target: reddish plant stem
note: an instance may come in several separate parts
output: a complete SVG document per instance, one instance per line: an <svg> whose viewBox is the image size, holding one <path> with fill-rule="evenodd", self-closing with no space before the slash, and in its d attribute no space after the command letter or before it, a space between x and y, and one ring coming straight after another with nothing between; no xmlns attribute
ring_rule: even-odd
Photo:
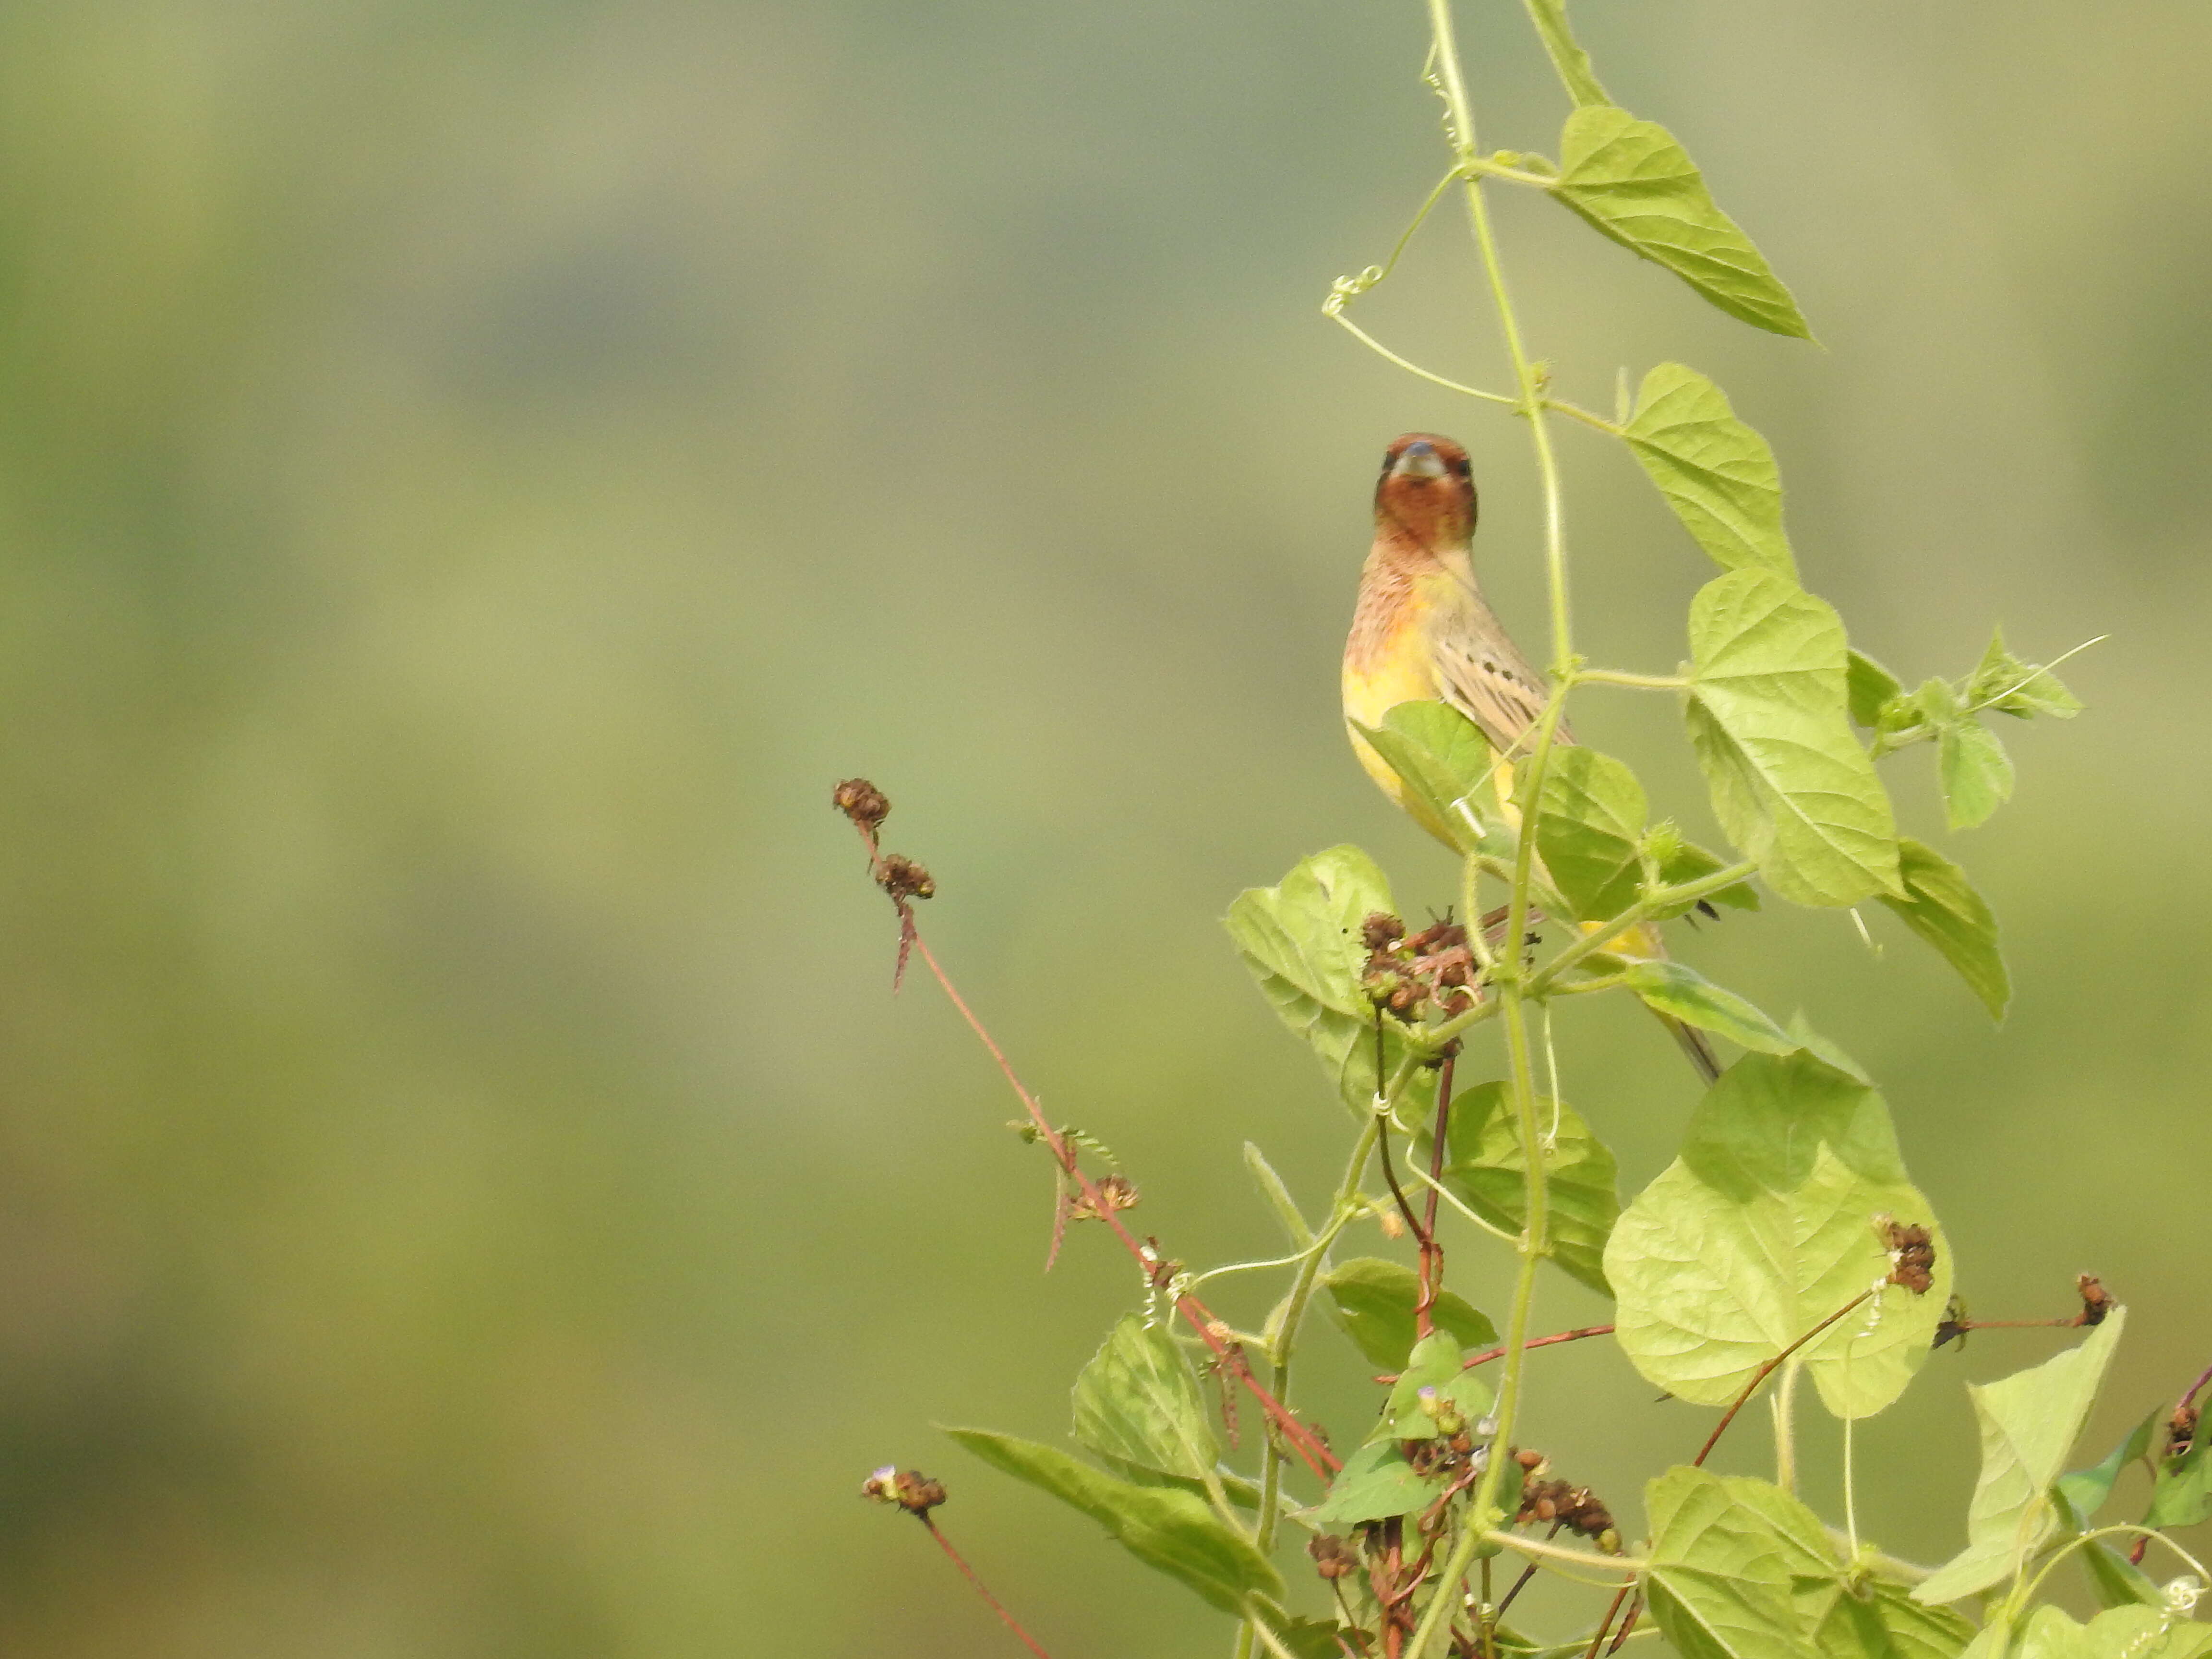
<svg viewBox="0 0 2212 1659"><path fill-rule="evenodd" d="M2083 1327L2088 1322L2084 1316L2074 1316L2049 1319L2030 1320L1979 1320L1963 1318L1951 1322L1961 1332L1992 1328L2073 1328Z"/></svg>
<svg viewBox="0 0 2212 1659"><path fill-rule="evenodd" d="M1584 1656L1584 1659L1596 1659L1614 1619L1631 1592L1633 1583L1632 1580L1623 1584L1607 1609Z"/></svg>
<svg viewBox="0 0 2212 1659"><path fill-rule="evenodd" d="M1425 1338L1434 1332L1433 1309L1442 1287L1443 1260L1436 1227L1442 1170L1444 1165L1456 1050L1455 1043L1444 1054L1438 1069L1438 1083L1428 1184L1422 1224L1419 1231L1419 1291L1415 1310L1417 1337Z"/></svg>
<svg viewBox="0 0 2212 1659"><path fill-rule="evenodd" d="M1066 1176L1079 1186L1090 1213L1102 1220L1133 1256L1151 1283L1163 1286L1171 1276L1163 1256L1134 1237L1079 1166L1076 1149L1053 1126L997 1042L955 987L915 923L909 901L894 898L902 928L902 953L908 943L919 951L939 987L994 1060L1024 1107L1035 1128ZM1244 1358L1241 1346L1217 1333L1222 1324L1198 1298L1185 1294L1176 1298L1175 1308L1226 1370L1249 1390L1314 1474L1325 1483L1342 1463L1257 1380ZM857 826L873 866L880 858L876 838L863 826Z"/></svg>
<svg viewBox="0 0 2212 1659"><path fill-rule="evenodd" d="M1577 1328L1531 1339L1523 1344L1524 1351L1613 1334L1617 1327L1609 1323ZM1463 1359L1462 1369L1468 1369L1498 1359L1507 1352L1504 1346L1478 1352ZM1399 1379L1399 1374L1379 1374L1373 1380L1384 1386L1394 1385Z"/></svg>
<svg viewBox="0 0 2212 1659"><path fill-rule="evenodd" d="M1632 1600L1619 1630L1607 1650L1608 1656L1618 1652L1632 1633L1644 1602L1640 1588Z"/></svg>
<svg viewBox="0 0 2212 1659"><path fill-rule="evenodd" d="M2193 1406L2197 1395L2209 1385L2212 1385L2212 1366L2208 1366L2195 1380L2179 1401L2178 1409L2185 1410Z"/></svg>
<svg viewBox="0 0 2212 1659"><path fill-rule="evenodd" d="M917 1516L923 1525L983 1601L1038 1659L1049 1659L1049 1656L1038 1642L1026 1632L993 1594L926 1513Z"/></svg>
<svg viewBox="0 0 2212 1659"><path fill-rule="evenodd" d="M1862 1292L1812 1328L1758 1369L1710 1435L1691 1465L1700 1468L1736 1416L1767 1376L1792 1354L1866 1302L1874 1293L1872 1289Z"/></svg>
<svg viewBox="0 0 2212 1659"><path fill-rule="evenodd" d="M1531 1339L1523 1344L1524 1351L1613 1334L1616 1328L1613 1324L1607 1323L1577 1328ZM1501 1358L1507 1351L1503 1346L1475 1353L1463 1360L1463 1369L1470 1368Z"/></svg>

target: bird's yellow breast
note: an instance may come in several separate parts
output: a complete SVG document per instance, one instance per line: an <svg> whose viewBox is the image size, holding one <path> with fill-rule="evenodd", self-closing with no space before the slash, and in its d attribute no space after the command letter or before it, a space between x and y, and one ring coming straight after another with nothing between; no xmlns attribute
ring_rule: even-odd
<svg viewBox="0 0 2212 1659"><path fill-rule="evenodd" d="M1396 772L1361 734L1359 727L1379 728L1389 710L1402 702L1437 700L1441 695L1422 622L1431 601L1417 583L1407 583L1395 592L1379 595L1367 590L1344 659L1341 696L1350 741L1363 767L1382 791L1430 831L1450 845L1453 838L1419 803L1407 798Z"/></svg>

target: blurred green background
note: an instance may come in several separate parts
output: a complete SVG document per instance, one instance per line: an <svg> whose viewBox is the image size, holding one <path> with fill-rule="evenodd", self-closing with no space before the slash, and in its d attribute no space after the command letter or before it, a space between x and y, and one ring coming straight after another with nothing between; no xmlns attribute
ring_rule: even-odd
<svg viewBox="0 0 2212 1659"><path fill-rule="evenodd" d="M1145 1191L1139 1220L1194 1263L1276 1249L1237 1152L1252 1137L1316 1205L1350 1127L1248 984L1216 921L1232 894L1346 838L1383 858L1409 907L1447 900L1451 872L1357 772L1336 723L1334 674L1380 446L1410 426L1456 432L1478 452L1493 595L1526 638L1539 631L1529 465L1515 422L1403 378L1320 319L1328 281L1382 254L1442 164L1413 3L1103 5L82 0L0 10L0 1647L27 1656L962 1655L1012 1650L913 1527L856 1496L872 1466L915 1463L952 1486L945 1526L1058 1656L1225 1653L1227 1623L936 1437L933 1422L1062 1435L1068 1380L1136 1288L1122 1258L1081 1229L1048 1279L1046 1168L1002 1128L1013 1103L927 981L889 995L893 927L827 791L863 771L897 802L888 839L937 872L932 937L1052 1109L1110 1142ZM2003 1031L1884 916L1870 956L1842 915L1774 911L1684 939L1681 953L1781 1015L1800 1006L1881 1077L1980 1315L2063 1313L2074 1272L2099 1270L2135 1308L2100 1443L2212 1359L2204 1118L2206 447L2212 348L2212 14L2197 0L1767 5L1585 0L1577 15L1615 94L1676 131L1801 297L1826 349L1753 335L1546 204L1505 196L1506 252L1534 340L1569 395L1605 405L1617 370L1680 356L1712 373L1780 451L1805 575L1905 678L1968 668L1996 619L2030 658L2112 633L2067 672L2094 707L2073 726L2014 727L2020 798L1987 829L1944 840L1919 750L1891 764L1907 817L1969 865L2007 923L2020 995ZM1565 432L1583 638L1605 661L1667 670L1702 560L1622 453ZM1961 1385L2042 1357L2048 1335L1984 1333L1861 1435L1862 1525L1923 1559L1956 1548L1975 1455ZM1695 1444L1706 1414L1658 1403L1605 1344L1541 1356L1531 1437L1632 1517L1639 1480ZM1692 1099L1686 1070L1634 1011L1574 1007L1561 1023L1570 1090L1640 1184L1663 1165ZM1457 223L1446 215L1360 319L1449 373L1501 380ZM1553 149L1562 106L1515 6L1484 0L1461 16L1487 143ZM1596 692L1577 721L1696 823L1703 811L1664 701ZM1346 1439L1369 1406L1347 1347L1316 1328L1314 1407ZM1808 1427L1808 1490L1836 1511L1832 1429ZM1495 1304L1498 1259L1459 1240L1458 1282ZM1596 1304L1558 1279L1539 1318L1579 1323Z"/></svg>

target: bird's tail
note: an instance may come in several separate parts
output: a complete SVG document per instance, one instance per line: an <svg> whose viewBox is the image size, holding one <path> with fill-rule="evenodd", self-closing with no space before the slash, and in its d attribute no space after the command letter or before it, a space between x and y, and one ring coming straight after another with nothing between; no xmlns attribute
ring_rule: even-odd
<svg viewBox="0 0 2212 1659"><path fill-rule="evenodd" d="M1655 1012L1655 1015L1673 1036L1705 1084L1710 1085L1717 1080L1723 1069L1715 1051L1703 1032L1669 1015Z"/></svg>
<svg viewBox="0 0 2212 1659"><path fill-rule="evenodd" d="M1667 1028L1707 1086L1717 1080L1723 1067L1705 1033L1655 1009L1655 1017ZM1625 933L1607 947L1610 953L1626 962L1664 960L1668 954L1656 927L1647 923ZM1584 923L1586 931L1595 925Z"/></svg>

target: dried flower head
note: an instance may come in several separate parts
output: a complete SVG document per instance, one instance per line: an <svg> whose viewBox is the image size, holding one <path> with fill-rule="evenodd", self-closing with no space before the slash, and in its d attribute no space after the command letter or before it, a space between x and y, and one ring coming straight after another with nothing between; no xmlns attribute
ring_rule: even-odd
<svg viewBox="0 0 2212 1659"><path fill-rule="evenodd" d="M871 832L874 831L888 816L891 805L886 797L870 781L863 778L853 778L839 782L833 793L833 805L857 825Z"/></svg>
<svg viewBox="0 0 2212 1659"><path fill-rule="evenodd" d="M942 1484L912 1469L901 1474L894 1466L885 1466L874 1471L863 1484L860 1495L877 1502L895 1506L917 1516L926 1516L929 1510L948 1501Z"/></svg>
<svg viewBox="0 0 2212 1659"><path fill-rule="evenodd" d="M1103 1218L1106 1214L1133 1207L1139 1202L1140 1195L1134 1183L1127 1177L1118 1173L1109 1173L1099 1178L1091 1187L1097 1196L1095 1204L1090 1194L1078 1192L1071 1201L1070 1212L1077 1219Z"/></svg>
<svg viewBox="0 0 2212 1659"><path fill-rule="evenodd" d="M1358 1553L1349 1540L1328 1534L1318 1534L1309 1540L1307 1549L1321 1577L1331 1581L1352 1576L1358 1569Z"/></svg>
<svg viewBox="0 0 2212 1659"><path fill-rule="evenodd" d="M2096 1276L2085 1273L2077 1277L2076 1285L2082 1304L2081 1323L2086 1326L2100 1325L2115 1304L2115 1300Z"/></svg>
<svg viewBox="0 0 2212 1659"><path fill-rule="evenodd" d="M1931 1287L1936 1254L1929 1228L1901 1223L1886 1215L1877 1219L1877 1228L1893 1265L1887 1281L1901 1285L1917 1296L1925 1295Z"/></svg>
<svg viewBox="0 0 2212 1659"><path fill-rule="evenodd" d="M925 867L915 861L898 854L886 854L878 861L874 873L876 881L895 901L902 902L912 899L929 899L936 890L933 879Z"/></svg>

